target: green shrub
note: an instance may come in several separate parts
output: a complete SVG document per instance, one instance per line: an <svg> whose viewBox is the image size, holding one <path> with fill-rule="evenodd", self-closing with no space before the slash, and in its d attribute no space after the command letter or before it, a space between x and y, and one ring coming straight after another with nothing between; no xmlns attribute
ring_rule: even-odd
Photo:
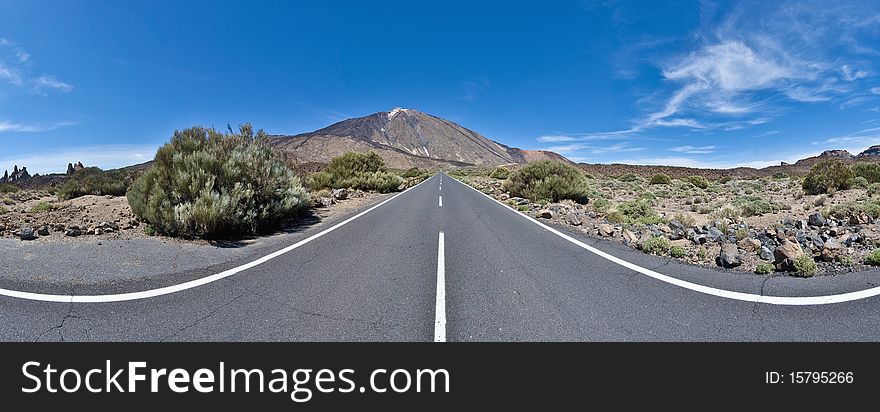
<svg viewBox="0 0 880 412"><path fill-rule="evenodd" d="M48 212L56 210L57 206L51 203L47 202L39 202L31 207L30 211L35 213Z"/></svg>
<svg viewBox="0 0 880 412"><path fill-rule="evenodd" d="M733 177L729 176L723 176L718 180L719 184L725 184L733 180Z"/></svg>
<svg viewBox="0 0 880 412"><path fill-rule="evenodd" d="M3 183L1 184L0 185L0 193L14 193L18 191L19 189L18 187L12 184L7 183Z"/></svg>
<svg viewBox="0 0 880 412"><path fill-rule="evenodd" d="M8 211L4 206L0 205L0 214L4 214L8 212Z"/></svg>
<svg viewBox="0 0 880 412"><path fill-rule="evenodd" d="M775 267L770 263L765 262L761 262L757 264L755 271L756 274L768 274L772 273L775 269Z"/></svg>
<svg viewBox="0 0 880 412"><path fill-rule="evenodd" d="M59 198L64 199L70 199L86 195L110 195L119 196L124 195L133 181L133 175L119 170L104 171L96 167L88 167L76 171L73 175L69 176L63 185L59 188L58 193Z"/></svg>
<svg viewBox="0 0 880 412"><path fill-rule="evenodd" d="M490 177L495 179L504 180L508 178L510 174L510 170L506 168L502 167L498 167L491 172L489 176Z"/></svg>
<svg viewBox="0 0 880 412"><path fill-rule="evenodd" d="M149 236L155 236L159 234L155 227L149 224L144 224L143 229L145 234Z"/></svg>
<svg viewBox="0 0 880 412"><path fill-rule="evenodd" d="M849 167L845 164L838 160L833 159L821 161L814 165L804 180L802 186L806 194L811 195L825 193L832 193L837 190L844 190L849 189L852 182L853 174Z"/></svg>
<svg viewBox="0 0 880 412"><path fill-rule="evenodd" d="M864 264L872 266L880 266L880 249L875 249L867 255L863 260Z"/></svg>
<svg viewBox="0 0 880 412"><path fill-rule="evenodd" d="M876 199L867 199L866 200L852 201L832 206L827 210L825 214L839 218L856 218L862 215L866 215L874 219L880 218L880 205Z"/></svg>
<svg viewBox="0 0 880 412"><path fill-rule="evenodd" d="M794 265L795 271L799 276L806 277L811 277L817 273L817 265L813 257L808 254L804 254L796 258L795 258L793 263Z"/></svg>
<svg viewBox="0 0 880 412"><path fill-rule="evenodd" d="M611 206L611 202L604 198L596 198L592 203L592 207L594 211L598 214L603 215L607 214Z"/></svg>
<svg viewBox="0 0 880 412"><path fill-rule="evenodd" d="M872 197L875 196L880 195L880 183L870 183L867 189L867 194Z"/></svg>
<svg viewBox="0 0 880 412"><path fill-rule="evenodd" d="M702 176L695 175L693 176L686 177L686 181L698 188L705 189L709 186L709 182L706 178Z"/></svg>
<svg viewBox="0 0 880 412"><path fill-rule="evenodd" d="M672 182L671 178L667 175L662 173L658 174L655 174L655 175L651 177L649 184L652 185L668 185L672 183Z"/></svg>
<svg viewBox="0 0 880 412"><path fill-rule="evenodd" d="M642 251L652 254L659 255L664 255L668 253L671 248L671 242L667 238L660 236L654 236L642 243Z"/></svg>
<svg viewBox="0 0 880 412"><path fill-rule="evenodd" d="M16 203L15 200L14 200L10 198L4 198L2 202L3 204L7 205L11 205Z"/></svg>
<svg viewBox="0 0 880 412"><path fill-rule="evenodd" d="M836 257L836 259L837 263L843 266L853 266L854 262L851 256L841 254Z"/></svg>
<svg viewBox="0 0 880 412"><path fill-rule="evenodd" d="M756 196L744 196L738 198L733 202L734 206L738 207L740 211L740 215L743 217L759 216L764 214L777 212L781 210L788 210L792 209L789 205Z"/></svg>
<svg viewBox="0 0 880 412"><path fill-rule="evenodd" d="M685 257L687 256L687 252L686 251L683 247L679 246L672 246L669 251L669 253L671 257L680 259Z"/></svg>
<svg viewBox="0 0 880 412"><path fill-rule="evenodd" d="M733 221L737 221L740 217L740 212L738 208L727 206L725 206L712 212L711 216L716 219L728 219Z"/></svg>
<svg viewBox="0 0 880 412"><path fill-rule="evenodd" d="M642 181L641 177L631 173L629 173L620 176L616 179L622 182L633 182Z"/></svg>
<svg viewBox="0 0 880 412"><path fill-rule="evenodd" d="M417 167L412 167L401 174L401 177L406 178L413 178L421 176L422 174L426 174L429 172L421 170Z"/></svg>
<svg viewBox="0 0 880 412"><path fill-rule="evenodd" d="M639 199L625 202L618 205L616 209L607 215L606 219L614 223L637 224L645 225L654 224L658 224L662 222L662 218L660 216L647 201Z"/></svg>
<svg viewBox="0 0 880 412"><path fill-rule="evenodd" d="M696 222L694 218L688 215L682 214L677 214L673 216L672 220L678 221L680 223L686 228L691 228L696 226Z"/></svg>
<svg viewBox="0 0 880 412"><path fill-rule="evenodd" d="M866 189L868 188L869 184L868 180L864 177L860 176L857 176L852 179L850 186L851 188Z"/></svg>
<svg viewBox="0 0 880 412"><path fill-rule="evenodd" d="M875 163L863 162L857 162L849 166L854 176L863 178L869 183L880 183L880 164Z"/></svg>
<svg viewBox="0 0 880 412"><path fill-rule="evenodd" d="M771 177L774 179L784 179L789 178L789 175L783 172L775 172L777 173L773 173Z"/></svg>
<svg viewBox="0 0 880 412"><path fill-rule="evenodd" d="M748 237L749 233L747 229L743 228L738 228L736 231L735 235L737 240L742 240Z"/></svg>
<svg viewBox="0 0 880 412"><path fill-rule="evenodd" d="M135 181L128 192L127 197L134 213L158 232L174 236L214 238L227 235L252 234L269 228L298 212L308 205L308 196L295 173L278 153L269 146L267 135L261 130L254 134L251 124L244 124L237 132L220 133L214 130L197 127L175 132L171 140L157 151L153 166Z"/></svg>
<svg viewBox="0 0 880 412"><path fill-rule="evenodd" d="M325 188L348 188L371 191L376 191L384 193L396 190L405 182L400 176L387 172L382 158L373 151L367 153L351 152L346 153L331 160L330 164L323 170L308 177L308 185L313 191Z"/></svg>
<svg viewBox="0 0 880 412"><path fill-rule="evenodd" d="M579 169L573 166L555 161L546 160L532 162L511 173L506 182L506 186L512 195L526 198L536 201L543 200L555 202L565 199L573 200L579 203L587 203L590 191L587 180Z"/></svg>

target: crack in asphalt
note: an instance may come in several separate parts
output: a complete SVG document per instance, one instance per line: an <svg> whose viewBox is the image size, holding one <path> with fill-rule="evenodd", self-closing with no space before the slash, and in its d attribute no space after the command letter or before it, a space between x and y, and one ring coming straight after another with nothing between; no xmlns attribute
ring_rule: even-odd
<svg viewBox="0 0 880 412"><path fill-rule="evenodd" d="M64 315L60 321L60 323L50 328L39 334L35 340L37 342L41 341L43 337L53 331L58 331L58 333L62 342L65 341L63 330L66 322L70 319L80 319L80 316L74 312L73 307L72 301L69 305L68 313Z"/></svg>
<svg viewBox="0 0 880 412"><path fill-rule="evenodd" d="M181 328L180 328L175 332L160 339L160 342L165 342L180 335L181 333L198 325L212 317L221 310L235 303L244 296L252 292L256 288L249 288L220 305L215 308L207 314L196 319L196 321Z"/></svg>

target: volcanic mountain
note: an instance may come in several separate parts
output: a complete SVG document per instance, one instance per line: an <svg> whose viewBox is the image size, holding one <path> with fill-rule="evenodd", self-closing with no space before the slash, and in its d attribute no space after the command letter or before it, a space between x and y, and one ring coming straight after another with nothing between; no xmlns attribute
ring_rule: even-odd
<svg viewBox="0 0 880 412"><path fill-rule="evenodd" d="M299 163L308 163L312 162L327 163L334 157L350 151L374 151L382 157L388 167L402 169L413 167L483 166L490 167L508 164L521 164L535 160L550 159L571 163L567 158L553 152L512 148L489 139L473 131L447 120L411 109L396 108L388 112L381 112L363 117L345 120L313 132L293 136L271 135L271 144Z"/></svg>

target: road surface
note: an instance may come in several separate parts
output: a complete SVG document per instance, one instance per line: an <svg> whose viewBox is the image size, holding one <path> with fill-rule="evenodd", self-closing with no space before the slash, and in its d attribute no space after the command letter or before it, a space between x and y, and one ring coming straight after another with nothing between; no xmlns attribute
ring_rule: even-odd
<svg viewBox="0 0 880 412"><path fill-rule="evenodd" d="M777 305L719 297L653 278L584 249L448 176L439 173L419 185L319 236L317 231L302 233L304 243L268 260L204 284L140 299L91 303L46 301L0 296L0 341L453 341L773 341L880 340L880 296L824 305ZM839 294L872 288L880 284L880 274L873 272L809 279L747 275L685 265L633 251L618 244L567 232L570 237L633 264L678 279L716 289L755 295L804 296Z"/></svg>

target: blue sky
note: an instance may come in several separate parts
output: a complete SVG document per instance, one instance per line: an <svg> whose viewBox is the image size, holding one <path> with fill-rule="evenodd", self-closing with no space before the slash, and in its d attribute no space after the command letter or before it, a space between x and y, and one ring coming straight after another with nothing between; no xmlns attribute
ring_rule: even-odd
<svg viewBox="0 0 880 412"><path fill-rule="evenodd" d="M714 167L765 166L839 148L857 152L880 141L880 3L873 1L720 2L698 1L647 2L601 1L286 2L26 1L0 0L0 170L23 164L36 173L61 172L72 160L108 168L147 161L174 130L197 124L222 128L248 121L272 134L291 134L319 129L336 121L402 106L445 117L512 147L556 150L575 160Z"/></svg>

